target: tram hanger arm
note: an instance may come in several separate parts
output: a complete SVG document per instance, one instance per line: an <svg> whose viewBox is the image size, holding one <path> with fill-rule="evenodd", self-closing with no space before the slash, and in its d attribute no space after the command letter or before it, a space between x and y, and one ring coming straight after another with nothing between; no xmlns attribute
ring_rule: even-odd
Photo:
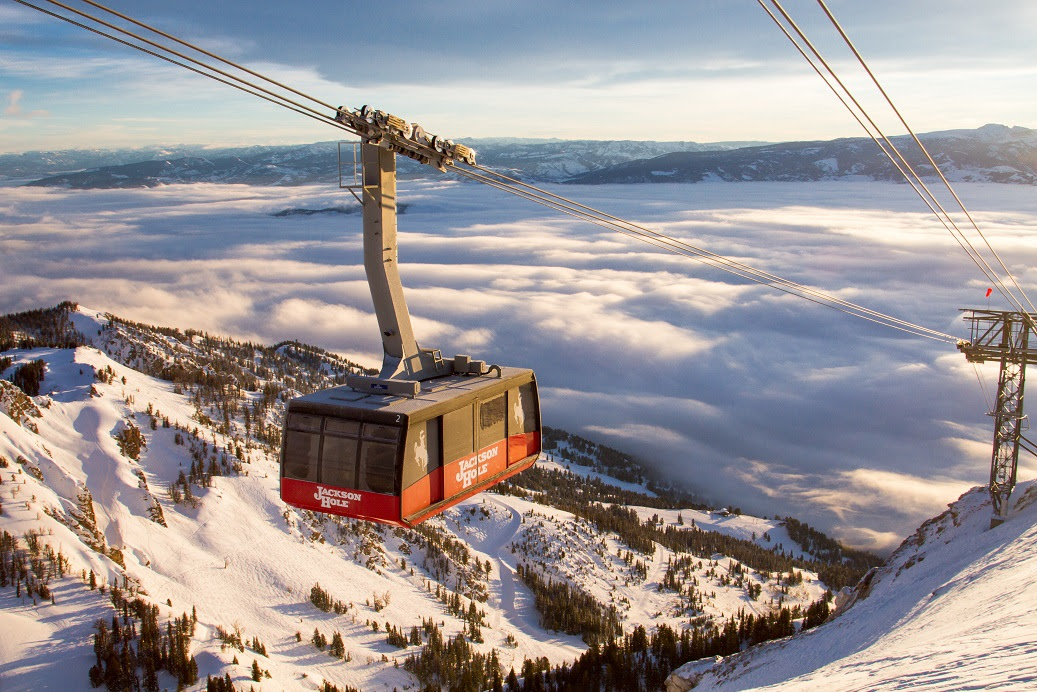
<svg viewBox="0 0 1037 692"><path fill-rule="evenodd" d="M336 111L335 120L355 132L366 142L381 146L424 164L433 166L442 171L459 161L472 166L476 165L475 153L471 148L436 135L429 135L418 123L408 123L404 118L365 106L358 110L341 107Z"/></svg>

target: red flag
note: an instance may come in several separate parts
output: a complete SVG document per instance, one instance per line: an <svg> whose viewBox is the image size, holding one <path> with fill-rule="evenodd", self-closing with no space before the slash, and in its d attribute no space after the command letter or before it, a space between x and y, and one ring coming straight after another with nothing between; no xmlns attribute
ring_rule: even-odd
<svg viewBox="0 0 1037 692"><path fill-rule="evenodd" d="M989 298L992 293L993 288L988 288L986 292L986 298Z"/></svg>

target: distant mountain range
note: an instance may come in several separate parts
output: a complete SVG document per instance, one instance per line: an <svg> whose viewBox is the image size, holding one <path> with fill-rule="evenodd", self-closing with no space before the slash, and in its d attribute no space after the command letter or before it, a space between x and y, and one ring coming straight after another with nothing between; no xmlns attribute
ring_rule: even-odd
<svg viewBox="0 0 1037 692"><path fill-rule="evenodd" d="M690 153L733 151L744 147L760 145L764 142L723 142L713 143L637 141L488 139L472 141L480 165L526 180L552 182L565 181L577 176L603 170L633 161L646 160L675 152Z"/></svg>
<svg viewBox="0 0 1037 692"><path fill-rule="evenodd" d="M816 181L852 178L869 180L898 181L903 177L873 141L866 138L849 138L827 141L798 142L747 147L728 151L675 152L649 159L631 161L572 177L564 182L584 184L668 182ZM1037 184L1037 131L1028 128L987 125L977 129L929 133L918 136L944 174L955 181ZM935 170L909 136L890 138L914 170L923 176L935 176Z"/></svg>
<svg viewBox="0 0 1037 692"><path fill-rule="evenodd" d="M0 180L24 181L29 185L81 189L153 187L157 185L204 182L261 185L289 185L337 183L339 179L338 142L320 142L315 144L213 149L184 146L122 150L99 150L40 152L0 155ZM612 141L495 138L464 140L478 151L480 164L529 180L558 182L577 175L631 161L676 152L728 150L760 143L756 142L724 142L705 144L690 142ZM401 177L411 178L437 174L432 170L400 156L397 166ZM353 173L353 146L342 145L342 173L348 183Z"/></svg>
<svg viewBox="0 0 1037 692"><path fill-rule="evenodd" d="M873 142L866 138L772 144L753 142L724 142L707 144L686 142L504 139L465 140L477 150L479 164L528 181L582 184L679 182L808 181L851 179L899 181L900 174ZM338 153L335 141L304 145L211 149L181 146L168 148L47 152L0 155L0 180L25 181L28 185L77 189L130 188L201 182L261 185L290 185L334 183L339 179ZM977 129L928 133L919 136L946 176L952 180L1037 185L1037 131L1028 128L987 125ZM936 173L908 136L892 139L916 171L927 177ZM399 164L400 177L413 178L429 175L431 170L401 157ZM345 152L344 175L352 177L352 149Z"/></svg>

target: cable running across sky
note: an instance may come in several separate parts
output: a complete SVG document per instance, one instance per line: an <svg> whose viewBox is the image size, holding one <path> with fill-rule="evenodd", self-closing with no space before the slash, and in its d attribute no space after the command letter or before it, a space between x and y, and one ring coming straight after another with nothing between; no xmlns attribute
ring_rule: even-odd
<svg viewBox="0 0 1037 692"><path fill-rule="evenodd" d="M760 284L867 321L913 335L950 343L956 343L956 337L867 308L703 249L676 238L606 213L478 165L448 165L447 171L633 238L668 252L690 258L743 279ZM163 44L57 0L45 0L51 4L122 35L124 39L24 0L14 0L21 4L169 62L303 115L356 135L364 134L349 125L349 118L341 118L346 109L337 109L326 102L118 12L92 0L81 0L86 4L121 19L259 80L266 86L216 66L202 58L193 57ZM293 97L275 91L273 87L289 92ZM314 103L309 106L295 97ZM331 109L333 115L319 109Z"/></svg>
<svg viewBox="0 0 1037 692"><path fill-rule="evenodd" d="M969 239L903 154L877 124L809 38L778 0L769 0L784 20L785 25L762 0L758 3L876 144L981 271L1013 307L1021 313L1037 311L1016 279L979 227L931 155L906 121L833 14L823 0L816 0L828 19L933 169L998 264L1022 297L1021 301ZM793 32L800 38L798 42ZM1027 310L1022 301L1029 306ZM807 50L815 57L808 55Z"/></svg>
<svg viewBox="0 0 1037 692"><path fill-rule="evenodd" d="M472 178L484 183L595 224L637 239L675 254L682 255L740 277L868 321L919 336L943 341L956 342L955 337L890 316L794 282L700 248L675 238L628 221L609 215L566 198L479 166L474 167L494 177L481 176L461 168L451 169L455 173Z"/></svg>

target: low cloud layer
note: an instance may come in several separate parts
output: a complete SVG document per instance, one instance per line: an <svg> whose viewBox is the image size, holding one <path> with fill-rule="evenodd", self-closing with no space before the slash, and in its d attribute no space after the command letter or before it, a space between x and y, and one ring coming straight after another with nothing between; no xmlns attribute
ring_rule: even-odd
<svg viewBox="0 0 1037 692"><path fill-rule="evenodd" d="M952 346L901 334L734 277L475 185L440 181L401 185L401 270L419 344L504 364L534 367L542 386L545 422L651 458L665 476L714 502L761 514L792 514L859 546L886 550L988 473L991 432L979 376L989 397L996 384L996 367L972 368ZM4 270L0 312L52 305L66 298L136 320L268 342L297 338L378 366L381 349L361 261L360 216L270 216L287 207L321 208L343 202L340 193L322 188L259 188L197 185L138 191L74 191L0 187L0 256ZM916 323L965 337L959 307L986 307L985 285L964 253L903 185L831 183L819 185L655 185L566 188L561 193L765 270ZM1031 292L1037 277L1037 248L1030 234L1037 212L1031 190L1008 186L962 185L959 191L996 247ZM1037 465L1022 459L1020 474L1037 472Z"/></svg>

